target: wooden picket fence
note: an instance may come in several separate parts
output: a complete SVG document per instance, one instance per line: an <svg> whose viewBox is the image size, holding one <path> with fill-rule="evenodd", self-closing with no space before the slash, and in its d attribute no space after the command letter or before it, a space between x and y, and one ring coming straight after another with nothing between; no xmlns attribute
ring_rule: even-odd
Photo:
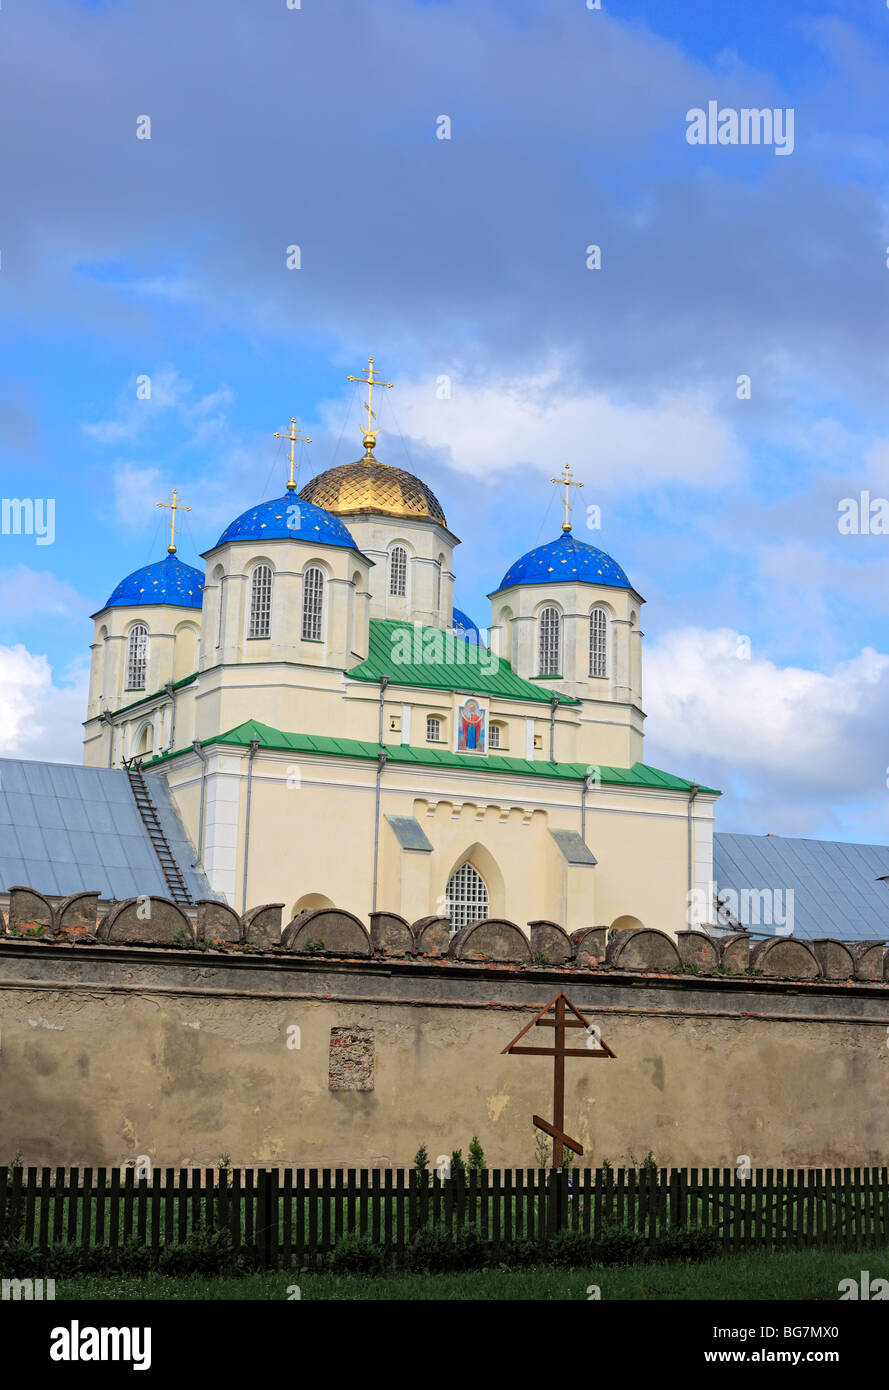
<svg viewBox="0 0 889 1390"><path fill-rule="evenodd" d="M131 1241L159 1253L165 1246L182 1245L197 1231L228 1230L237 1249L247 1250L265 1267L319 1268L343 1235L368 1236L398 1266L416 1233L430 1224L452 1233L470 1224L495 1253L514 1240L546 1243L557 1231L570 1230L596 1236L616 1226L650 1239L690 1228L714 1229L724 1252L811 1247L852 1248L889 1245L889 1170L882 1168L784 1170L755 1168L744 1180L732 1169L582 1169L554 1172L539 1169L487 1170L445 1179L411 1170L307 1169L156 1169L149 1178L137 1178L133 1169L26 1168L0 1166L0 1243L15 1238L47 1252L60 1245L117 1248Z"/></svg>

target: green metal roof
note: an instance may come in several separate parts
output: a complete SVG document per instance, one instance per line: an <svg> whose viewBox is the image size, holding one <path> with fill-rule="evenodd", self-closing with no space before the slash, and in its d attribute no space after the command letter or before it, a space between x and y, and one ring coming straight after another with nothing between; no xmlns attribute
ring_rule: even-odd
<svg viewBox="0 0 889 1390"><path fill-rule="evenodd" d="M168 693L167 688L164 686L150 694L110 712L114 717ZM173 689L178 690L194 682L198 677L196 672L173 683Z"/></svg>
<svg viewBox="0 0 889 1390"><path fill-rule="evenodd" d="M509 662L480 647L443 630L394 620L371 619L368 658L345 674L349 679L376 682L385 674L392 685L456 691L528 701L549 705L557 691L521 678L513 671ZM559 693L560 704L575 706L581 703L577 698ZM435 660L435 648L442 649L443 660Z"/></svg>
<svg viewBox="0 0 889 1390"><path fill-rule="evenodd" d="M578 762L550 762L495 755L479 756L399 744L381 745L377 742L335 737L283 732L255 720L249 720L224 734L202 740L200 746L220 745L247 747L255 736L261 748L276 751L351 757L376 761L384 748L390 762L579 781L590 771L591 764ZM640 788L689 791L693 784L687 780L637 762L630 768L598 766L599 777L602 783ZM190 747L151 760L146 766L153 766L191 751ZM720 796L716 789L701 786L699 791Z"/></svg>

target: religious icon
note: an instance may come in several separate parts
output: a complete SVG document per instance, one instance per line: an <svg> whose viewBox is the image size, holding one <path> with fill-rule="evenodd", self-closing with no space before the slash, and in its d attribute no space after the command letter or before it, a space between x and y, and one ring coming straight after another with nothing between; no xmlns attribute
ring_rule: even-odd
<svg viewBox="0 0 889 1390"><path fill-rule="evenodd" d="M478 701L470 699L457 709L458 727L457 752L486 752L486 711L479 707Z"/></svg>

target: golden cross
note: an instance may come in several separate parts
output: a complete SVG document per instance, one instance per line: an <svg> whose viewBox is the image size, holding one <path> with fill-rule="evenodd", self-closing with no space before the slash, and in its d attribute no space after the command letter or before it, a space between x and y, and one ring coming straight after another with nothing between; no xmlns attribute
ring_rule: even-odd
<svg viewBox="0 0 889 1390"><path fill-rule="evenodd" d="M569 518L569 512L573 509L569 501L569 490L570 486L584 487L584 483L576 481L572 478L569 465L566 463L564 467L562 476L551 478L551 483L563 484L565 488L565 495L564 499L565 511L565 520L562 526L562 530L567 533L571 531L571 524Z"/></svg>
<svg viewBox="0 0 889 1390"><path fill-rule="evenodd" d="M291 429L289 433L274 432L274 437L290 440L291 445L289 458L290 472L290 478L286 485L287 491L296 491L296 484L294 477L294 473L296 466L294 455L294 448L295 442L313 442L309 437L304 438L298 435L296 427L297 423L296 418L291 417Z"/></svg>
<svg viewBox="0 0 889 1390"><path fill-rule="evenodd" d="M368 372L366 378L349 374L348 380L355 382L362 382L368 385L368 399L365 407L368 413L367 426L363 438L366 453L364 457L371 457L379 430L374 428L375 414L372 409L372 394L374 386L392 388L394 383L383 381L375 376L374 359L369 357Z"/></svg>
<svg viewBox="0 0 889 1390"><path fill-rule="evenodd" d="M176 554L175 534L176 526L175 519L176 511L179 510L189 512L191 508L182 504L179 500L177 490L174 488L168 503L160 502L156 504L159 508L164 508L169 507L171 510L171 542L168 548L168 554Z"/></svg>

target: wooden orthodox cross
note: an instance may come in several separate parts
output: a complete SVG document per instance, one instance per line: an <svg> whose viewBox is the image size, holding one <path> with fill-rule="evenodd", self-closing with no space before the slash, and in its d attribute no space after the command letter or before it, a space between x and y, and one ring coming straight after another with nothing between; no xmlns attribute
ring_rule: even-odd
<svg viewBox="0 0 889 1390"><path fill-rule="evenodd" d="M582 1145L564 1132L565 1057L572 1057L594 1059L616 1057L601 1037L597 1027L590 1024L564 993L560 993L542 1008L526 1026L503 1050L503 1054L545 1056L554 1057L553 1120L552 1125L535 1114L532 1118L534 1126L548 1134L554 1140L553 1157L553 1168L561 1168L563 1159L563 1145L581 1157L584 1151ZM537 1047L517 1045L533 1026L554 1028L554 1047ZM587 1045L582 1048L570 1048L566 1046L566 1029L581 1029L587 1032ZM574 1018L566 1018L566 1011L570 1011Z"/></svg>

